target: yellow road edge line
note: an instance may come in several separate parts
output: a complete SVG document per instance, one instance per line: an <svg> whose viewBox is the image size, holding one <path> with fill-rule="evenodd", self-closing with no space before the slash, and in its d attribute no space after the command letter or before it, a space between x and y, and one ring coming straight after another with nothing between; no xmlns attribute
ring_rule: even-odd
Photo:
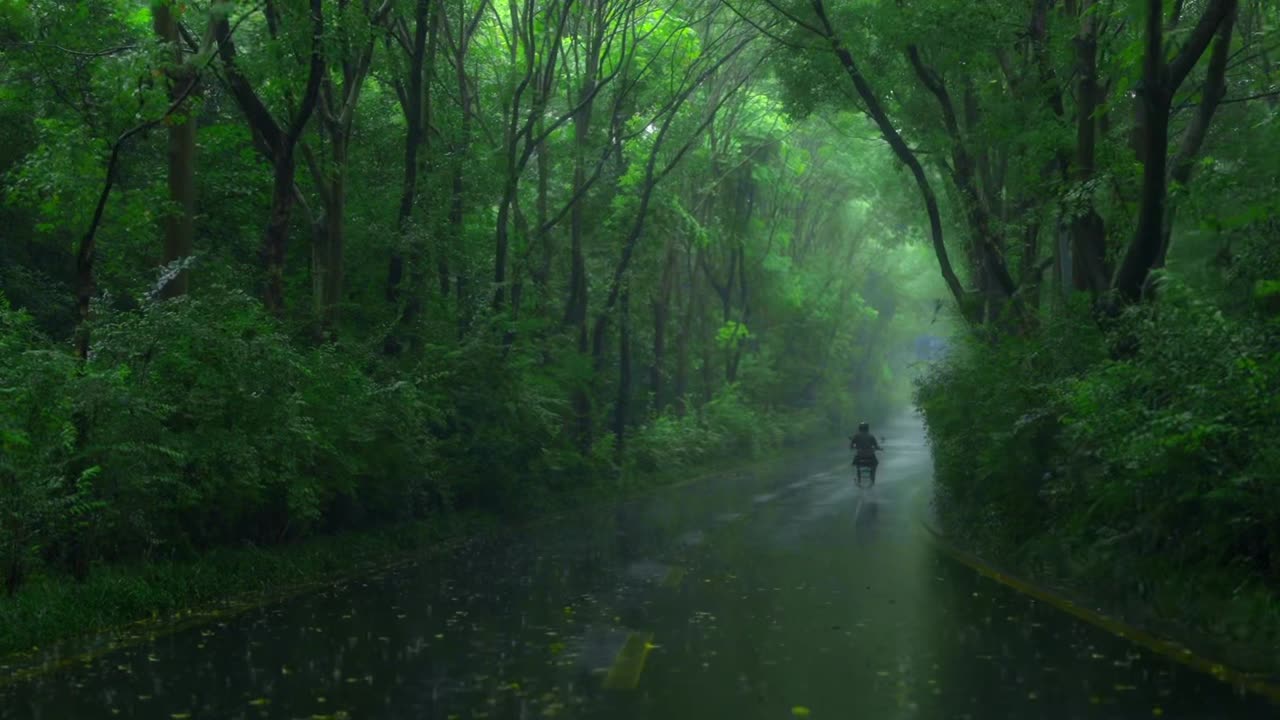
<svg viewBox="0 0 1280 720"><path fill-rule="evenodd" d="M1059 610L1147 649L1219 680L1262 696L1280 704L1280 687L1254 674L1243 672L1199 655L1182 645L1156 636L1101 613L1082 606L1036 585L998 570L977 556L956 547L921 518L920 524L927 532L937 546L958 562L1007 587L1048 604Z"/></svg>
<svg viewBox="0 0 1280 720"><path fill-rule="evenodd" d="M159 617L140 619L104 628L83 636L73 636L53 641L48 645L79 644L89 640L98 640L98 645L73 653L56 653L43 660L37 659L48 651L43 648L15 651L0 655L0 665L12 666L8 674L0 677L0 690L65 670L77 664L87 664L118 651L123 651L181 632L231 619L246 612L274 606L324 589L373 577L418 561L420 555L406 556L371 566L360 566L347 572L279 588L263 594L245 593ZM472 536L459 536L445 539L424 549L423 556L453 549Z"/></svg>
<svg viewBox="0 0 1280 720"><path fill-rule="evenodd" d="M652 642L653 632L631 632L619 650L612 665L602 683L605 689L628 690L637 687L647 656L653 647Z"/></svg>
<svg viewBox="0 0 1280 720"><path fill-rule="evenodd" d="M88 665L118 651L128 650L180 632L226 620L259 608L263 605L246 604L241 606L205 611L187 618L167 621L160 625L136 632L118 631L101 646L74 654L61 655L49 660L14 669L9 675L0 678L0 690L67 669L78 664Z"/></svg>

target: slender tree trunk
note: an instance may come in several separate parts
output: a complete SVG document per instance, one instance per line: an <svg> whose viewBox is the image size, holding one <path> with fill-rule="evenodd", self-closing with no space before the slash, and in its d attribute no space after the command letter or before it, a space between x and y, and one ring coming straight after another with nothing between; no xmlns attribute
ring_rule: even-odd
<svg viewBox="0 0 1280 720"><path fill-rule="evenodd" d="M278 153L274 166L270 214L260 250L260 256L265 272L263 295L264 305L270 313L278 315L284 310L284 271L288 237L293 208L295 203L294 186L296 171L294 148L290 146Z"/></svg>
<svg viewBox="0 0 1280 720"><path fill-rule="evenodd" d="M331 135L330 142L332 169L325 200L324 220L321 251L317 254L319 269L318 318L321 335L331 335L336 329L343 288L344 260L347 158L347 139L345 133L336 132Z"/></svg>
<svg viewBox="0 0 1280 720"><path fill-rule="evenodd" d="M674 243L668 240L658 294L651 303L654 330L653 345L653 360L650 370L650 387L653 394L653 407L655 415L661 413L667 405L665 378L665 371L667 336L667 328L674 280L676 256Z"/></svg>
<svg viewBox="0 0 1280 720"><path fill-rule="evenodd" d="M1185 132L1178 151L1171 162L1170 180L1177 185L1185 187L1189 183L1195 167L1195 161L1207 136L1209 127L1219 105L1226 95L1227 90L1225 77L1236 18L1234 12L1223 23L1212 48L1205 81L1196 115ZM1165 218L1163 223L1161 249L1155 267L1163 267L1166 260L1176 216L1176 205L1170 200L1166 205Z"/></svg>
<svg viewBox="0 0 1280 720"><path fill-rule="evenodd" d="M172 206L165 216L163 262L167 266L189 256L193 247L196 194L195 168L196 158L196 121L194 111L188 110L186 114L176 114L168 125L168 193ZM158 3L153 5L154 28L158 37L170 46L172 65L169 74L170 102L178 102L191 90L185 86L197 82L195 70L186 62L179 35L178 22L169 3ZM188 291L189 273L184 269L166 281L161 290L161 297L169 298L183 295Z"/></svg>
<svg viewBox="0 0 1280 720"><path fill-rule="evenodd" d="M385 348L388 354L397 354L402 346L396 335L408 333L411 338L410 345L416 349L420 344L415 327L420 312L424 273L422 266L424 253L420 242L411 235L412 220L418 193L419 176L421 172L420 154L424 149L429 157L431 150L426 128L431 116L430 75L426 65L434 63L441 11L432 0L416 0L411 51L409 55L408 79L403 98L406 125L401 192L397 215L396 228L399 244L393 249L389 261L386 297L390 304L399 305L406 255L410 264L410 277L408 293L399 322L399 329L389 334Z"/></svg>
<svg viewBox="0 0 1280 720"><path fill-rule="evenodd" d="M536 217L537 241L539 245L540 255L533 277L538 296L536 300L544 312L548 299L548 287L553 259L552 233L544 229L549 218L549 208L548 197L549 193L550 169L547 143L543 142L537 150L536 164L537 180L537 192L535 208ZM544 125L541 119L537 125L537 136L542 137Z"/></svg>
<svg viewBox="0 0 1280 720"><path fill-rule="evenodd" d="M744 333L750 332L750 313L747 268L745 246L739 241L738 246L739 264L738 262L740 327L735 327L735 337L740 329ZM731 345L731 353L727 374L728 383L736 383L738 370L748 339L745 335L736 339Z"/></svg>
<svg viewBox="0 0 1280 720"><path fill-rule="evenodd" d="M581 357L587 357L590 351L588 335L588 289L586 276L584 243L585 223L585 209L583 201L578 201L570 208L570 264L569 293L564 316L564 323L573 328L577 339L577 351ZM595 82L594 65L590 60L595 54L589 51L587 68L579 93L581 106L573 117L574 158L573 191L576 196L586 184L585 156L589 143L589 131L594 102L581 102L592 96ZM571 400L574 416L574 434L578 446L584 453L590 449L594 438L593 411L588 382L584 377L573 390Z"/></svg>
<svg viewBox="0 0 1280 720"><path fill-rule="evenodd" d="M585 265L584 237L586 220L584 202L578 201L570 208L570 242L571 260L569 286L564 321L576 331L579 353L585 357L591 350L588 339L588 290ZM587 183L586 158L589 146L589 131L595 102L589 101L595 88L596 52L587 51L587 66L579 95L581 106L573 118L574 150L573 193L578 195ZM582 386L575 389L571 400L576 418L575 427L579 447L585 450L590 448L593 436L591 403L587 388Z"/></svg>
<svg viewBox="0 0 1280 720"><path fill-rule="evenodd" d="M454 287L459 335L464 336L470 327L469 288L467 264L463 258L465 247L464 209L465 205L465 170L471 139L472 122L469 84L465 69L467 45L465 38L459 41L459 48L455 59L456 69L456 86L461 117L458 141L454 151L449 219L450 232L447 245L441 249L438 259L438 270L442 298L448 296L451 271L457 253L456 276Z"/></svg>
<svg viewBox="0 0 1280 720"><path fill-rule="evenodd" d="M696 292L696 274L692 257L693 251L687 252L682 296L684 308L676 338L676 366L673 381L672 395L679 415L684 416L687 411L687 400L690 359L689 343L693 325L695 307L694 296Z"/></svg>
<svg viewBox="0 0 1280 720"><path fill-rule="evenodd" d="M270 212L260 251L265 273L263 300L265 308L273 314L280 315L284 307L284 288L283 279L290 219L295 201L296 151L297 143L316 108L326 67L322 42L325 30L322 0L309 0L311 31L308 80L302 98L292 110L287 127L281 127L238 67L236 61L237 51L232 41L230 23L225 16L215 21L215 32L229 87L254 131L263 142L273 166L273 184Z"/></svg>
<svg viewBox="0 0 1280 720"><path fill-rule="evenodd" d="M702 383L703 396L701 405L704 405L712 400L715 391L713 350L710 338L714 336L707 324L705 308L697 314L698 320L700 342L697 343L701 359L700 368L700 376Z"/></svg>
<svg viewBox="0 0 1280 720"><path fill-rule="evenodd" d="M493 311L501 311L505 304L509 239L510 212L518 191L518 178L513 167L509 167L502 198L498 205L495 238L494 269L494 295L492 301Z"/></svg>
<svg viewBox="0 0 1280 720"><path fill-rule="evenodd" d="M1158 259L1162 242L1162 228L1167 190L1167 157L1171 96L1165 81L1162 5L1161 0L1147 0L1146 44L1143 76L1137 92L1138 110L1141 120L1138 124L1142 129L1141 156L1144 168L1137 229L1115 279L1114 287L1125 301L1132 302L1139 300L1149 272Z"/></svg>
<svg viewBox="0 0 1280 720"><path fill-rule="evenodd" d="M1097 40L1098 26L1097 13L1093 11L1095 0L1082 0L1080 7L1080 25L1075 41L1077 59L1078 89L1077 134L1075 164L1075 180L1082 185L1091 181L1094 175L1098 121L1096 116L1101 100L1097 79ZM1104 220L1096 211L1090 195L1086 193L1084 207L1073 216L1070 225L1073 247L1072 257L1074 264L1072 275L1077 290L1088 291L1096 297L1107 289L1109 277L1106 255L1106 228Z"/></svg>
<svg viewBox="0 0 1280 720"><path fill-rule="evenodd" d="M1165 211L1167 200L1169 128L1172 97L1217 33L1221 25L1236 11L1236 0L1211 0L1197 24L1172 61L1165 63L1163 36L1163 6L1161 0L1146 0L1145 54L1142 80L1137 93L1142 142L1141 151L1144 169L1137 228L1111 286L1122 301L1131 303L1141 300L1150 272L1160 260L1163 252Z"/></svg>
<svg viewBox="0 0 1280 720"><path fill-rule="evenodd" d="M439 250L437 271L438 271L441 295L448 296L450 290L452 257L455 252L461 252L464 239L464 215L465 169L471 134L471 118L468 80L465 72L466 47L465 40L460 40L460 45L455 57L456 74L455 78L461 121L458 138L453 151L450 204L448 219L450 230L447 244ZM459 271L455 288L460 318L464 310L466 289L465 268Z"/></svg>
<svg viewBox="0 0 1280 720"><path fill-rule="evenodd" d="M619 355L619 383L615 411L614 426L616 457L620 465L624 456L626 429L629 420L633 382L632 371L631 340L630 289L623 289L620 301Z"/></svg>
<svg viewBox="0 0 1280 720"><path fill-rule="evenodd" d="M565 323L571 325L582 325L584 335L587 318L588 292L586 277L584 245L585 223L585 204L579 200L570 210L571 263L568 301L566 305ZM582 106L573 117L574 148L573 193L578 194L587 182L586 162L590 139L589 134L594 102L588 101L595 89L595 65L588 57L589 62L579 95Z"/></svg>

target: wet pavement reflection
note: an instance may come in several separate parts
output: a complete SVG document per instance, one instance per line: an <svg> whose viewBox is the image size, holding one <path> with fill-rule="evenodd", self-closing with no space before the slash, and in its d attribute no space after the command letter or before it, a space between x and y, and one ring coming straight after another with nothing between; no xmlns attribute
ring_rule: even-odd
<svg viewBox="0 0 1280 720"><path fill-rule="evenodd" d="M1258 718L1280 716L1278 709L985 579L933 548L916 521L930 484L931 464L918 419L908 415L880 432L888 438L876 488L856 489L841 448L748 473L664 490L647 499L583 513L532 529L471 542L446 556L434 556L387 572L96 657L0 690L0 718L37 720L73 718L537 718L946 718L978 720L992 718Z"/></svg>

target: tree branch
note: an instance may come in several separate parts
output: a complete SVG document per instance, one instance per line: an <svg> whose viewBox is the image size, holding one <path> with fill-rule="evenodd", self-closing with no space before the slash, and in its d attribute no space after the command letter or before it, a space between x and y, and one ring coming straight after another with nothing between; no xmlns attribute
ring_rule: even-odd
<svg viewBox="0 0 1280 720"><path fill-rule="evenodd" d="M1187 41L1168 65L1166 79L1170 95L1177 90L1208 47L1221 24L1234 12L1237 6L1237 0L1210 0L1210 4L1205 10Z"/></svg>

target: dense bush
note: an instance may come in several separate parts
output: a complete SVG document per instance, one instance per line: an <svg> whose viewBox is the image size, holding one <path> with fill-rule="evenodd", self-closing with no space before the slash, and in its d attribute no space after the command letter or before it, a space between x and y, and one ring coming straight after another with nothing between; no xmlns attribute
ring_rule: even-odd
<svg viewBox="0 0 1280 720"><path fill-rule="evenodd" d="M0 567L10 592L22 582L30 557L55 534L54 526L68 523L87 509L80 501L93 473L85 473L82 478L70 478L67 473L76 433L71 421L73 404L69 390L75 379L75 363L68 355L53 348L38 334L29 315L11 308L0 294L0 485Z"/></svg>
<svg viewBox="0 0 1280 720"><path fill-rule="evenodd" d="M690 413L683 416L668 413L658 417L636 433L628 443L634 468L644 472L688 467L707 460L726 456L755 457L781 446L786 432L804 432L809 428L793 423L766 409L745 403L739 385L727 385L696 413Z"/></svg>
<svg viewBox="0 0 1280 720"><path fill-rule="evenodd" d="M39 554L77 568L90 560L179 555L221 544L278 542L334 527L419 517L448 500L449 491L437 471L430 424L439 414L425 388L402 380L381 384L363 370L360 353L340 353L331 346L305 348L282 337L253 299L231 291L150 304L136 312L105 315L94 323L95 351L82 367L67 353L39 337L25 314L0 308L0 387L6 400L0 413L0 433L5 451L0 462L0 487L5 494L3 554L13 576Z"/></svg>
<svg viewBox="0 0 1280 720"><path fill-rule="evenodd" d="M920 383L916 396L925 414L938 468L939 508L948 530L979 546L1074 577L1106 578L1117 589L1149 593L1151 581L1229 569L1238 583L1276 586L1280 578L1280 449L1274 441L1280 431L1280 324L1264 302L1238 304L1234 313L1173 278L1165 278L1158 302L1130 309L1104 329L1082 308L1063 314L1029 336L962 346Z"/></svg>

